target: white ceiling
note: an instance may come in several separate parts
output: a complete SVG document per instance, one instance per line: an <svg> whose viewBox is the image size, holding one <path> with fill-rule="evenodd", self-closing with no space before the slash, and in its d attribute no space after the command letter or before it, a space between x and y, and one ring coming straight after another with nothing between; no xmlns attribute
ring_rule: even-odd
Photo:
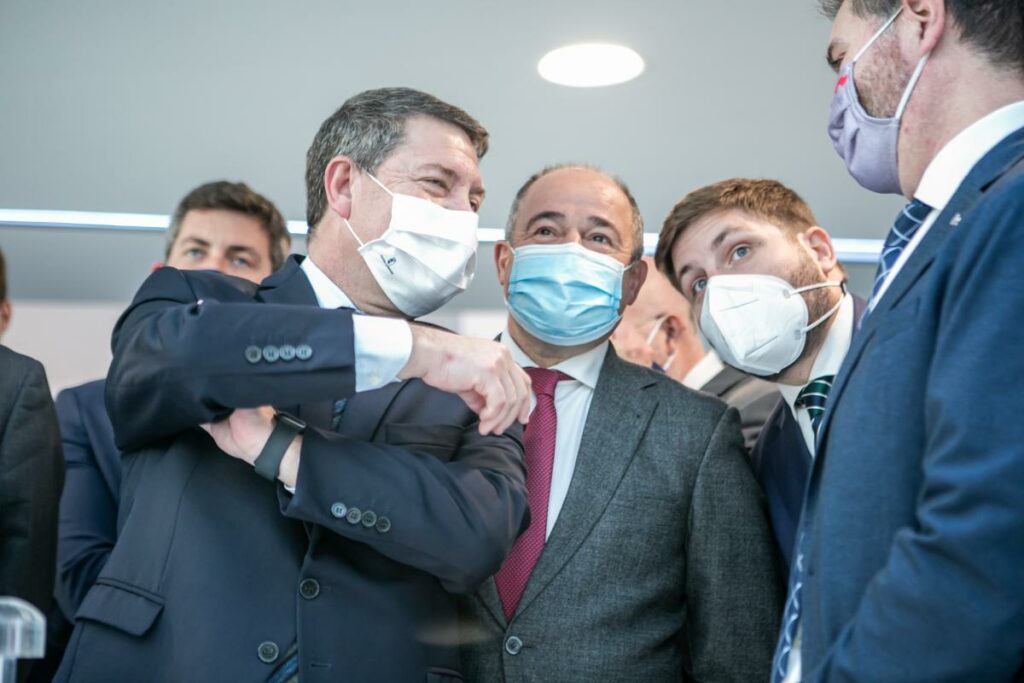
<svg viewBox="0 0 1024 683"><path fill-rule="evenodd" d="M872 195L856 186L832 151L824 130L834 78L822 59L829 29L814 0L600 0L516 1L458 0L373 2L230 0L0 0L0 208L19 208L168 213L186 190L211 178L243 179L278 203L289 219L304 216L303 154L321 121L350 95L367 88L398 84L424 89L465 108L492 130L492 147L481 168L490 194L481 214L483 227L501 227L514 190L534 170L555 161L593 162L623 177L635 192L650 230L656 232L673 203L695 186L737 175L775 177L799 190L834 236L880 239L901 201ZM647 71L634 82L602 89L568 89L541 81L535 63L547 50L573 41L623 42L646 59ZM88 235L108 283L119 293L131 290L153 258L140 259L136 241L118 232ZM81 247L82 240L3 229L0 240L12 262ZM21 293L32 297L54 273L12 266ZM82 290L73 280L90 277L88 269L59 274L68 293Z"/></svg>

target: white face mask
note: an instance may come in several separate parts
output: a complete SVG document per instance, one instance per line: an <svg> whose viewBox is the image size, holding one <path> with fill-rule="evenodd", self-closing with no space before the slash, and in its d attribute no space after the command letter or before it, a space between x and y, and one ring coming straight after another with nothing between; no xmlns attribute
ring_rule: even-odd
<svg viewBox="0 0 1024 683"><path fill-rule="evenodd" d="M808 325L808 307L801 292L830 287L846 287L840 282L825 282L796 289L786 281L772 275L716 275L708 279L700 319L701 333L725 363L749 374L767 376L778 374L799 359L804 350L807 332L822 324L839 310L842 301L818 320Z"/></svg>
<svg viewBox="0 0 1024 683"><path fill-rule="evenodd" d="M363 243L347 220L343 220L360 246L359 251L376 281L395 306L405 315L414 318L435 311L469 286L475 273L478 238L477 234L478 216L474 212L447 209L426 199L392 192L368 171L368 176L392 197L391 217L388 230L377 239Z"/></svg>

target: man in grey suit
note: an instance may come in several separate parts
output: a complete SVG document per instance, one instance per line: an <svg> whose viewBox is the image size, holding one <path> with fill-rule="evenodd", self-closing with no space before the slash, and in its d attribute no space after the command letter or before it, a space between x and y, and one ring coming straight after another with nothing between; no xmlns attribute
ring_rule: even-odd
<svg viewBox="0 0 1024 683"><path fill-rule="evenodd" d="M462 603L463 665L467 680L483 683L533 681L742 681L761 680L768 672L780 609L780 583L762 497L744 455L737 413L715 398L699 394L660 374L621 360L607 343L623 309L634 301L647 272L642 253L642 223L636 203L623 183L592 168L560 165L536 174L521 188L513 204L504 242L496 246L497 271L506 292L510 317L500 340L532 377L532 413L524 436L531 521L497 575Z"/></svg>
<svg viewBox="0 0 1024 683"><path fill-rule="evenodd" d="M725 365L713 349L705 351L690 304L665 276L657 270L654 258L644 257L648 274L635 302L624 311L621 322L610 338L614 348L624 359L659 371L689 387L716 396L739 411L746 450L752 449L767 419L781 399L775 385Z"/></svg>

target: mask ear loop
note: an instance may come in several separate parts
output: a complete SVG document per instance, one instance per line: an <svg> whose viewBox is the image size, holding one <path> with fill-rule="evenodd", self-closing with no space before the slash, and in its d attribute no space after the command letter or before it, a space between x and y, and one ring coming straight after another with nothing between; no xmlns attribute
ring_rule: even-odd
<svg viewBox="0 0 1024 683"><path fill-rule="evenodd" d="M895 119L900 119L903 115L920 77L929 59L931 53L929 51L919 62L904 92L895 115Z"/></svg>
<svg viewBox="0 0 1024 683"><path fill-rule="evenodd" d="M362 171L370 178L382 189L390 196L394 198L394 193L386 187L383 183L367 170ZM366 244L356 233L347 219L343 218L343 220L350 233L360 246L361 250ZM384 256L380 255L381 260L384 265L391 274L394 275L394 271L388 263Z"/></svg>
<svg viewBox="0 0 1024 683"><path fill-rule="evenodd" d="M851 72L854 66L860 59L863 55L877 40L895 21L903 10L902 4L899 9L882 25L863 47L859 50L851 61Z"/></svg>
<svg viewBox="0 0 1024 683"><path fill-rule="evenodd" d="M794 291L801 292L833 286L837 286L841 287L843 295L838 303L818 320L801 330L798 334L798 336L805 334L819 326L836 314L842 305L847 293L846 281L838 283L824 283L799 289Z"/></svg>

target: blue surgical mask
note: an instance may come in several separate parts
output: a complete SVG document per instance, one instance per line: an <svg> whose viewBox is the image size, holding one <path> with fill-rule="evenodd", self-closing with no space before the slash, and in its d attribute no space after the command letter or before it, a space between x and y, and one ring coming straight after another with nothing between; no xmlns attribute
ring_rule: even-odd
<svg viewBox="0 0 1024 683"><path fill-rule="evenodd" d="M510 275L506 305L512 317L526 332L541 341L558 346L577 346L594 341L611 332L619 321L623 275L627 268L614 258L594 252L573 242L555 245L527 245L514 250L514 260Z"/></svg>

